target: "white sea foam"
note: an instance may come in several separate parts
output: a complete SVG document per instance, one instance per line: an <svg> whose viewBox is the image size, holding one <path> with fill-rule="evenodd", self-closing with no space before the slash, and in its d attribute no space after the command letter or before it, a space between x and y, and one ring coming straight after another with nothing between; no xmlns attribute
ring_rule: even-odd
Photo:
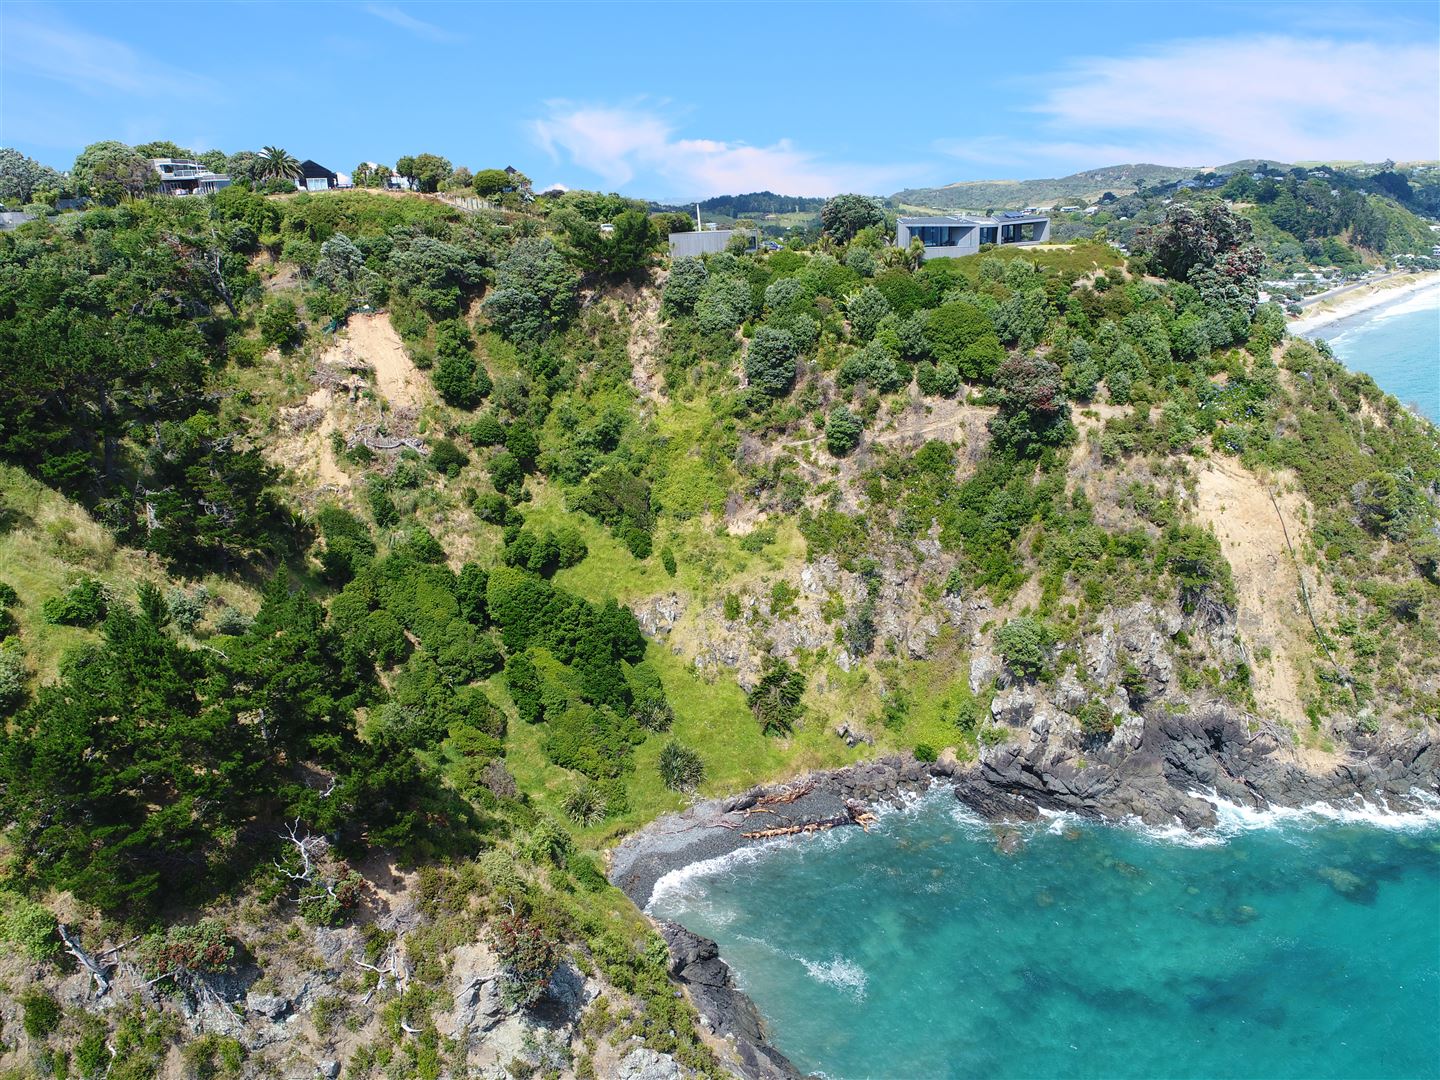
<svg viewBox="0 0 1440 1080"><path fill-rule="evenodd" d="M1246 831L1280 827L1317 827L1329 824L1359 824L1391 830L1408 831L1430 829L1440 826L1440 799L1416 788L1410 792L1410 798L1420 805L1410 810L1394 810L1357 798L1342 807L1320 802L1296 808L1274 806L1254 808L1227 801L1210 792L1206 797L1215 807L1219 824L1216 831L1230 835Z"/></svg>
<svg viewBox="0 0 1440 1080"><path fill-rule="evenodd" d="M691 902L702 898L705 894L705 881L741 866L756 862L774 849L785 846L790 838L783 838L771 841L755 843L716 857L691 863L671 871L659 878L653 887L650 900L646 907L648 913L661 899Z"/></svg>
<svg viewBox="0 0 1440 1080"><path fill-rule="evenodd" d="M1123 826L1158 841L1190 847L1205 847L1221 845L1227 838L1217 830L1190 830L1177 823L1160 826L1146 824L1137 818L1131 817L1123 821Z"/></svg>
<svg viewBox="0 0 1440 1080"><path fill-rule="evenodd" d="M1397 831L1420 831L1440 827L1440 798L1414 788L1408 795L1418 806L1410 810L1396 811L1358 798L1343 806L1320 803L1297 807L1274 806L1255 808L1225 800L1212 790L1201 796L1216 809L1217 825L1210 829L1191 830L1176 822L1164 825L1150 825L1131 815L1118 823L1108 823L1069 811L1039 808L1039 819L1030 829L1059 836L1074 826L1124 827L1157 841L1192 847L1216 846L1243 832L1265 829L1288 828L1308 829L1333 824L1360 824ZM956 823L988 827L988 823L963 806L950 812Z"/></svg>
<svg viewBox="0 0 1440 1080"><path fill-rule="evenodd" d="M1370 321L1382 321L1398 316L1433 309L1440 307L1440 280L1430 284L1398 302L1381 307L1373 313Z"/></svg>
<svg viewBox="0 0 1440 1080"><path fill-rule="evenodd" d="M1342 806L1318 803L1297 807L1269 806L1261 808L1251 807L1225 800L1212 790L1201 796L1215 808L1217 823L1213 829L1189 831L1177 823L1163 826L1147 825L1131 817L1124 825L1159 841L1195 847L1214 846L1244 832L1282 828L1306 830L1336 824L1356 824L1397 831L1420 831L1440 827L1440 799L1417 789L1410 792L1410 798L1420 805L1410 810L1397 811L1357 798Z"/></svg>
<svg viewBox="0 0 1440 1080"><path fill-rule="evenodd" d="M1148 825L1133 817L1119 824L1158 841L1194 847L1216 846L1243 832L1276 828L1309 829L1334 824L1357 824L1398 831L1421 831L1440 827L1440 798L1416 788L1408 794L1417 807L1399 812L1358 798L1341 807L1321 802L1300 807L1267 806L1259 809L1225 800L1212 790L1200 795L1216 809L1217 825L1212 829L1190 830L1177 823L1162 826ZM693 863L669 872L656 882L647 911L661 901L679 901L683 907L705 902L706 880L782 852L788 857L803 856L808 849L825 849L863 835L858 829L838 828L823 832L757 842L718 857ZM908 796L904 806L877 809L880 829L892 818L912 815L936 801L942 801L950 819L974 840L993 825L954 798L946 786L938 785L928 792ZM1027 830L1058 835L1076 825L1104 824L1076 813L1041 808L1038 821Z"/></svg>
<svg viewBox="0 0 1440 1080"><path fill-rule="evenodd" d="M806 969L812 979L840 990L849 994L857 1000L864 1000L869 977L860 965L849 959L837 954L827 961L817 962L800 957L796 957Z"/></svg>
<svg viewBox="0 0 1440 1080"><path fill-rule="evenodd" d="M648 913L660 899L692 902L704 896L707 880L781 852L787 852L789 857L803 857L807 851L825 850L864 834L857 828L837 827L816 832L758 840L723 855L694 862L670 871L657 880L646 908ZM912 801L901 807L888 807L876 815L882 818L913 810L916 806ZM755 827L765 827L763 822Z"/></svg>

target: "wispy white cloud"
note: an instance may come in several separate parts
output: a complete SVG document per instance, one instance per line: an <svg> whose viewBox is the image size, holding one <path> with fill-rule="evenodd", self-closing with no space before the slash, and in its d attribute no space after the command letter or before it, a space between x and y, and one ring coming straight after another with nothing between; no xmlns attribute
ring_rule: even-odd
<svg viewBox="0 0 1440 1080"><path fill-rule="evenodd" d="M415 17L395 5L379 3L368 3L363 6L363 10L373 16L381 19L424 39L438 43L454 43L465 39L463 35Z"/></svg>
<svg viewBox="0 0 1440 1080"><path fill-rule="evenodd" d="M956 158L990 164L1086 161L1212 165L1255 156L1284 160L1437 158L1440 154L1440 56L1431 43L1379 42L1270 34L1170 42L1128 56L1088 58L1038 80L1043 89L1026 110L1042 118L1037 130L1017 131L1014 138L945 139L935 148Z"/></svg>
<svg viewBox="0 0 1440 1080"><path fill-rule="evenodd" d="M10 14L5 18L2 59L7 71L56 82L93 96L120 95L150 98L173 97L212 99L218 96L219 84L209 77L173 66L145 55L124 42L86 31L56 19Z"/></svg>
<svg viewBox="0 0 1440 1080"><path fill-rule="evenodd" d="M827 195L842 191L890 191L907 170L902 167L880 167L829 161L784 139L764 147L744 143L679 137L675 125L657 111L637 105L617 106L551 101L546 115L531 124L536 142L557 160L562 156L620 188L642 174L662 180L673 187L671 194L704 196L766 189L786 195Z"/></svg>

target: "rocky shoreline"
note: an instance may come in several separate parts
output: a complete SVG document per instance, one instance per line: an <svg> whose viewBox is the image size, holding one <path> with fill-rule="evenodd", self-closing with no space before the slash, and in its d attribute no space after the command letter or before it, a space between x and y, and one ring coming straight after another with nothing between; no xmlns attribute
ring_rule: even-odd
<svg viewBox="0 0 1440 1080"><path fill-rule="evenodd" d="M624 840L611 854L608 878L644 911L664 875L775 837L851 825L872 807L903 805L906 798L941 783L950 786L958 800L997 826L1035 820L1043 811L1069 812L1103 821L1179 827L1194 831L1216 826L1216 800L1257 809L1363 802L1392 812L1410 811L1440 796L1440 742L1429 727L1394 741L1355 739L1344 760L1323 772L1307 769L1294 754L1285 732L1246 713L1218 704L1197 712L1177 713L1156 709L1121 726L1106 740L1077 738L1073 732L1053 730L1043 715L1012 740L983 751L979 761L962 763L947 755L932 764L894 756L803 777L787 784L758 786L738 796L700 801L680 813L667 815ZM708 1029L735 1048L731 1067L747 1079L774 1080L802 1075L769 1041L756 1006L735 985L715 943L671 922L658 924L671 952L671 974L687 988ZM1002 833L1001 843L1018 843L1019 833Z"/></svg>

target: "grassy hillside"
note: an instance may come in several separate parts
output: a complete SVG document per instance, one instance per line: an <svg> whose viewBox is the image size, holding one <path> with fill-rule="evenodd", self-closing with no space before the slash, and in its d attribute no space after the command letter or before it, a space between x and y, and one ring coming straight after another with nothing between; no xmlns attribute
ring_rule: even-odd
<svg viewBox="0 0 1440 1080"><path fill-rule="evenodd" d="M1438 434L1315 346L1286 340L1280 309L1256 302L1263 260L1245 219L1217 203L1175 202L1129 257L1098 241L917 263L869 230L770 253L665 262L646 218L583 193L510 211L467 213L429 199L339 192L274 199L236 187L208 199L134 201L0 235L0 576L3 592L0 915L6 994L1 1065L20 1073L161 1075L163 1062L211 1075L268 1075L335 1059L348 1076L434 1076L471 1069L609 1076L638 1044L715 1075L727 1060L667 978L664 945L599 869L614 840L689 800L889 752L966 759L1022 737L1038 701L1061 736L1105 742L1142 715L1226 705L1280 732L1317 763L1440 720L1435 626L1440 607ZM114 958L113 1010L75 990L56 921L91 954ZM544 1022L557 969L589 982L562 1024Z"/></svg>
<svg viewBox="0 0 1440 1080"><path fill-rule="evenodd" d="M1091 202L1107 191L1120 195L1133 193L1139 185L1151 186L1189 178L1197 172L1197 168L1139 164L1129 164L1084 171L1059 178L991 181L964 181L939 187L906 189L895 193L890 199L904 207L984 211L992 209L1015 209L1078 197Z"/></svg>

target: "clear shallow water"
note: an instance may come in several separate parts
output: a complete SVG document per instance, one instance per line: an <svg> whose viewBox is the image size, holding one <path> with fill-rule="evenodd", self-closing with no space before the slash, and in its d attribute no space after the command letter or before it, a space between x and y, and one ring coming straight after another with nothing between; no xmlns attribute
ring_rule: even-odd
<svg viewBox="0 0 1440 1080"><path fill-rule="evenodd" d="M1417 406L1421 414L1440 425L1440 287L1430 287L1403 301L1338 321L1318 331L1315 336L1328 340L1340 360L1353 371L1369 373L1379 386L1404 404Z"/></svg>
<svg viewBox="0 0 1440 1080"><path fill-rule="evenodd" d="M1000 854L991 831L945 795L932 795L906 812L889 815L870 833L845 830L746 851L664 880L649 910L713 938L771 1026L772 1040L802 1068L833 1077L1440 1077L1440 823L1403 830L1299 818L1268 828L1238 828L1222 843L1194 847L1125 829L1058 821L1036 830L1016 853Z"/></svg>

